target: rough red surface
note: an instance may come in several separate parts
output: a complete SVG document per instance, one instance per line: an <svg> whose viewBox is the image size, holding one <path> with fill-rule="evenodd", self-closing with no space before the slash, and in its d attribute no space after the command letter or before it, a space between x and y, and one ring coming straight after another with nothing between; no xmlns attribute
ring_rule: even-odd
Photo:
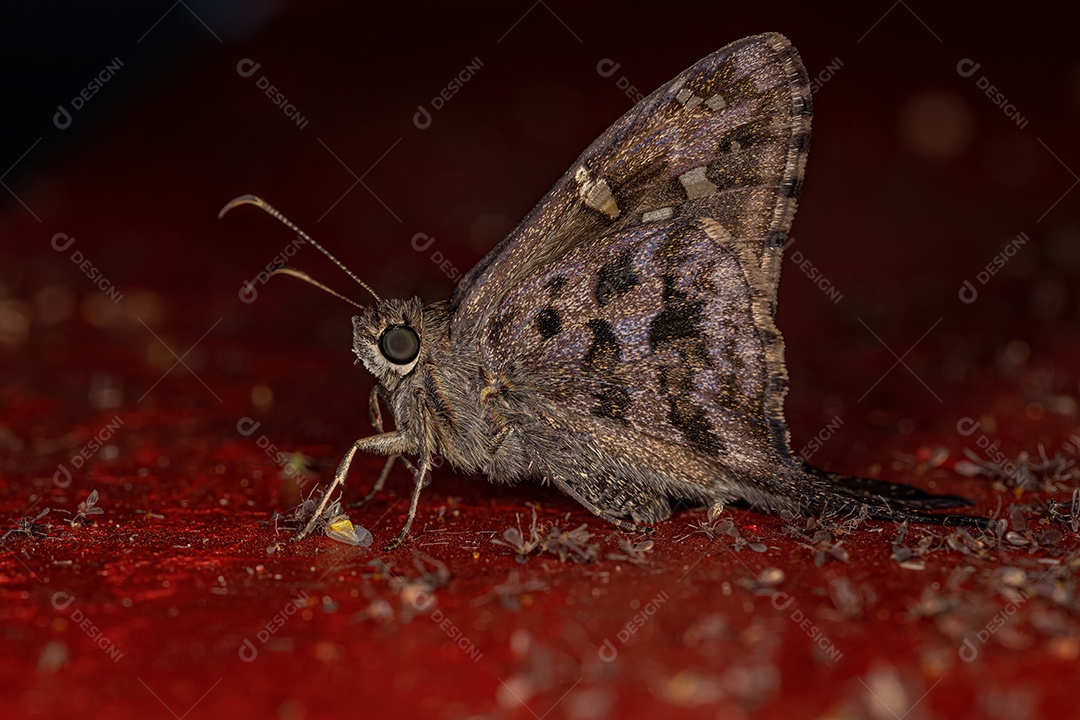
<svg viewBox="0 0 1080 720"><path fill-rule="evenodd" d="M110 38L38 107L42 124L13 139L0 230L0 516L14 519L49 508L47 536L8 535L0 547L0 716L315 718L328 713L422 717L1072 718L1080 648L1075 573L1079 537L1065 525L1039 522L1039 503L1070 499L1075 476L1056 493L1021 491L955 471L967 448L983 459L1039 450L1076 460L1080 243L1074 178L1080 71L1068 42L1050 41L1077 19L1061 11L970 5L943 14L911 4L848 10L777 6L757 11L666 5L666 10L544 4L422 13L405 7L374 17L328 4L272 11L261 24L192 4L205 27L182 5L129 11L130 37ZM350 517L375 535L373 548L350 547L321 536L290 545L271 517L301 501L297 481L278 462L305 463L304 489L328 480L351 440L367 434L368 375L351 363L348 307L286 279L259 286L255 302L242 303L238 291L290 242L289 233L253 210L214 220L223 202L246 191L262 194L358 270L383 295L448 296L452 269L466 270L516 221L597 134L630 105L626 85L646 92L730 40L767 30L787 33L821 82L807 182L781 289L778 324L787 339L793 444L825 468L897 480L976 499L976 512L1008 518L1020 506L1030 525L1014 539L976 549L946 528L909 527L903 546L938 538L904 568L894 558L895 525L867 522L822 544L783 519L734 508L709 529L702 510L683 510L656 531L653 550L631 563L614 530L547 487L499 487L440 468L423 497L411 541L392 554L377 551L403 523L409 479L397 468L386 492ZM587 525L599 550L591 564L536 551L522 561L496 540L533 517L541 528ZM125 66L62 131L48 120L114 56ZM419 130L412 116L477 57L483 67ZM20 47L37 61L57 44L47 17L29 25ZM333 267L306 249L290 260L338 289L349 286ZM380 458L354 462L345 499L359 497L383 465ZM255 84L265 75L310 122L299 128ZM77 529L65 517L96 488L103 513ZM977 274L1022 231L1030 239L983 284ZM1029 121L1021 128L977 84L986 76ZM77 250L123 298L112 303L70 256ZM791 256L796 249L842 297L834 302ZM980 292L970 305L957 297L965 278ZM410 246L417 232L437 238L424 253ZM244 57L262 64L251 78L236 72ZM964 57L981 63L970 78L956 72ZM607 57L621 65L609 78L595 69ZM260 424L250 436L237 430L245 417Z"/></svg>

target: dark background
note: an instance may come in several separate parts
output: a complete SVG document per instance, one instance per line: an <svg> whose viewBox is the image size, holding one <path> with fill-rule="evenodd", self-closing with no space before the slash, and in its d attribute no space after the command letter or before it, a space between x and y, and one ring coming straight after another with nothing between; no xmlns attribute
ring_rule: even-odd
<svg viewBox="0 0 1080 720"><path fill-rule="evenodd" d="M13 518L35 502L71 507L97 484L120 526L146 505L213 507L253 462L269 465L261 449L233 429L238 417L255 416L277 446L304 452L324 480L352 439L365 435L368 377L349 354L351 307L289 279L274 279L247 305L237 293L293 239L287 230L250 207L217 221L222 204L243 192L261 195L337 254L383 296L448 297L454 284L431 258L435 251L464 273L517 222L594 138L633 104L620 82L645 95L696 60L743 35L779 30L793 40L812 77L819 77L809 168L780 292L778 324L786 339L791 385L787 408L796 451L817 434L823 444L812 459L823 467L911 481L905 457L946 447L953 463L972 441L955 433L957 420L974 417L1010 457L1044 443L1051 452L1077 430L1078 208L1080 65L1074 49L1080 18L1074 4L788 3L508 3L365 7L328 2L26 4L0 13L5 114L0 142L0 463L4 508ZM8 629L26 661L7 660L22 712L62 711L69 684L90 703L104 670L87 649L81 673L43 680L35 666L53 632L49 594L9 556L9 625L38 623L29 635ZM537 500L590 523L570 502L540 488L498 489L442 471L421 503L431 513L450 493L480 504L467 521L499 533L523 502ZM49 479L113 417L125 418L111 455L95 457L88 477L62 494ZM240 511L264 513L293 504L295 491L271 487L248 506L203 519L224 533L255 523ZM290 262L363 303L368 298L324 258L305 248ZM468 693L463 712L480 713L501 686L479 670L473 681L450 680L446 694ZM117 57L123 67L60 130L52 118ZM412 117L477 58L483 67L420 130ZM870 645L848 650L847 683L872 666L873 639L906 630L865 628ZM85 571L83 598L104 619L114 604L97 571ZM182 713L221 673L159 692ZM124 298L106 301L69 257L78 249ZM1022 231L1030 239L984 286L976 275ZM193 673L183 649L154 655L161 677ZM308 122L300 129L256 85L264 75ZM843 297L835 303L790 259L799 251ZM116 697L138 690L140 712L164 710L130 678L108 686ZM984 76L1026 120L1020 128L977 85ZM303 709L320 706L299 683L278 682ZM970 486L952 484L992 513L997 499ZM377 545L396 532L401 507L375 531ZM779 716L801 707L795 693L766 706ZM536 624L552 631L567 613L547 607ZM978 299L967 305L957 296L965 279L977 285ZM571 684L558 676L539 715ZM363 652L386 652L385 641L363 636ZM418 232L436 238L424 253L409 244ZM50 246L58 232L76 239L64 253ZM261 64L250 78L236 71L244 58ZM956 71L964 58L981 64L970 78ZM716 606L716 589L701 589L697 602ZM510 621L492 641L507 653ZM296 709L277 696L270 707L284 716ZM605 58L620 64L609 78L596 69ZM251 612L274 615L275 598ZM235 643L218 651L235 663ZM235 683L222 697L243 698Z"/></svg>

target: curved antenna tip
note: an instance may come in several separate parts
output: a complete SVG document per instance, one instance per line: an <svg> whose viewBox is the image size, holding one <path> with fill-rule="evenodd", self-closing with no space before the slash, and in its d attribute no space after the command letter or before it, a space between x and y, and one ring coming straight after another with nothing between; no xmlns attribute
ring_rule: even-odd
<svg viewBox="0 0 1080 720"><path fill-rule="evenodd" d="M267 202L254 195L246 194L237 197L227 203L218 214L219 219L232 209L240 205L247 204L255 205L275 218L299 235L301 239L310 244L327 257L353 280L373 296L377 302L381 302L380 297L366 284L325 248L301 230ZM299 271L287 273L327 290L333 294L337 294L307 277L300 277Z"/></svg>
<svg viewBox="0 0 1080 720"><path fill-rule="evenodd" d="M316 280L306 273L290 266L284 265L271 270L268 276L285 275L296 278L312 285L335 297L348 303L364 311L364 306L332 289L320 282Z"/></svg>
<svg viewBox="0 0 1080 720"><path fill-rule="evenodd" d="M266 207L267 203L257 196L248 194L237 197L227 203L219 212L217 216L220 219L231 210L243 204L252 204L261 207Z"/></svg>

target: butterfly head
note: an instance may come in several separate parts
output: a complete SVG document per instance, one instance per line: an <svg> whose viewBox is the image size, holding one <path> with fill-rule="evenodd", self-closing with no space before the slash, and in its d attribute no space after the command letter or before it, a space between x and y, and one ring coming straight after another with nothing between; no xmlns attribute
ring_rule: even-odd
<svg viewBox="0 0 1080 720"><path fill-rule="evenodd" d="M353 350L360 362L386 387L395 387L401 378L409 374L425 354L423 319L423 306L418 298L407 300L382 300L363 314L353 318L354 336Z"/></svg>

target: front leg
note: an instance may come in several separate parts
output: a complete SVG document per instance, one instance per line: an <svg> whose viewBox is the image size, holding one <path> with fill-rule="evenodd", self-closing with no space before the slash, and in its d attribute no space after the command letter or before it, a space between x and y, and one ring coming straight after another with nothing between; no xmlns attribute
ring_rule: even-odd
<svg viewBox="0 0 1080 720"><path fill-rule="evenodd" d="M309 535L321 519L324 511L334 491L338 486L343 484L350 465L357 452L387 455L392 458L416 450L414 441L401 431L394 431L357 440L343 458L338 468L331 486L323 496L320 504L304 529L292 538L294 542Z"/></svg>
<svg viewBox="0 0 1080 720"><path fill-rule="evenodd" d="M414 465L407 459L398 455L391 455L387 460L375 483L366 495L359 500L346 504L347 508L359 508L368 502L383 488L395 461L400 459L402 463L415 476L418 472ZM374 385L369 398L369 416L371 424L380 433L385 432L382 421L381 408L379 402L379 385Z"/></svg>

